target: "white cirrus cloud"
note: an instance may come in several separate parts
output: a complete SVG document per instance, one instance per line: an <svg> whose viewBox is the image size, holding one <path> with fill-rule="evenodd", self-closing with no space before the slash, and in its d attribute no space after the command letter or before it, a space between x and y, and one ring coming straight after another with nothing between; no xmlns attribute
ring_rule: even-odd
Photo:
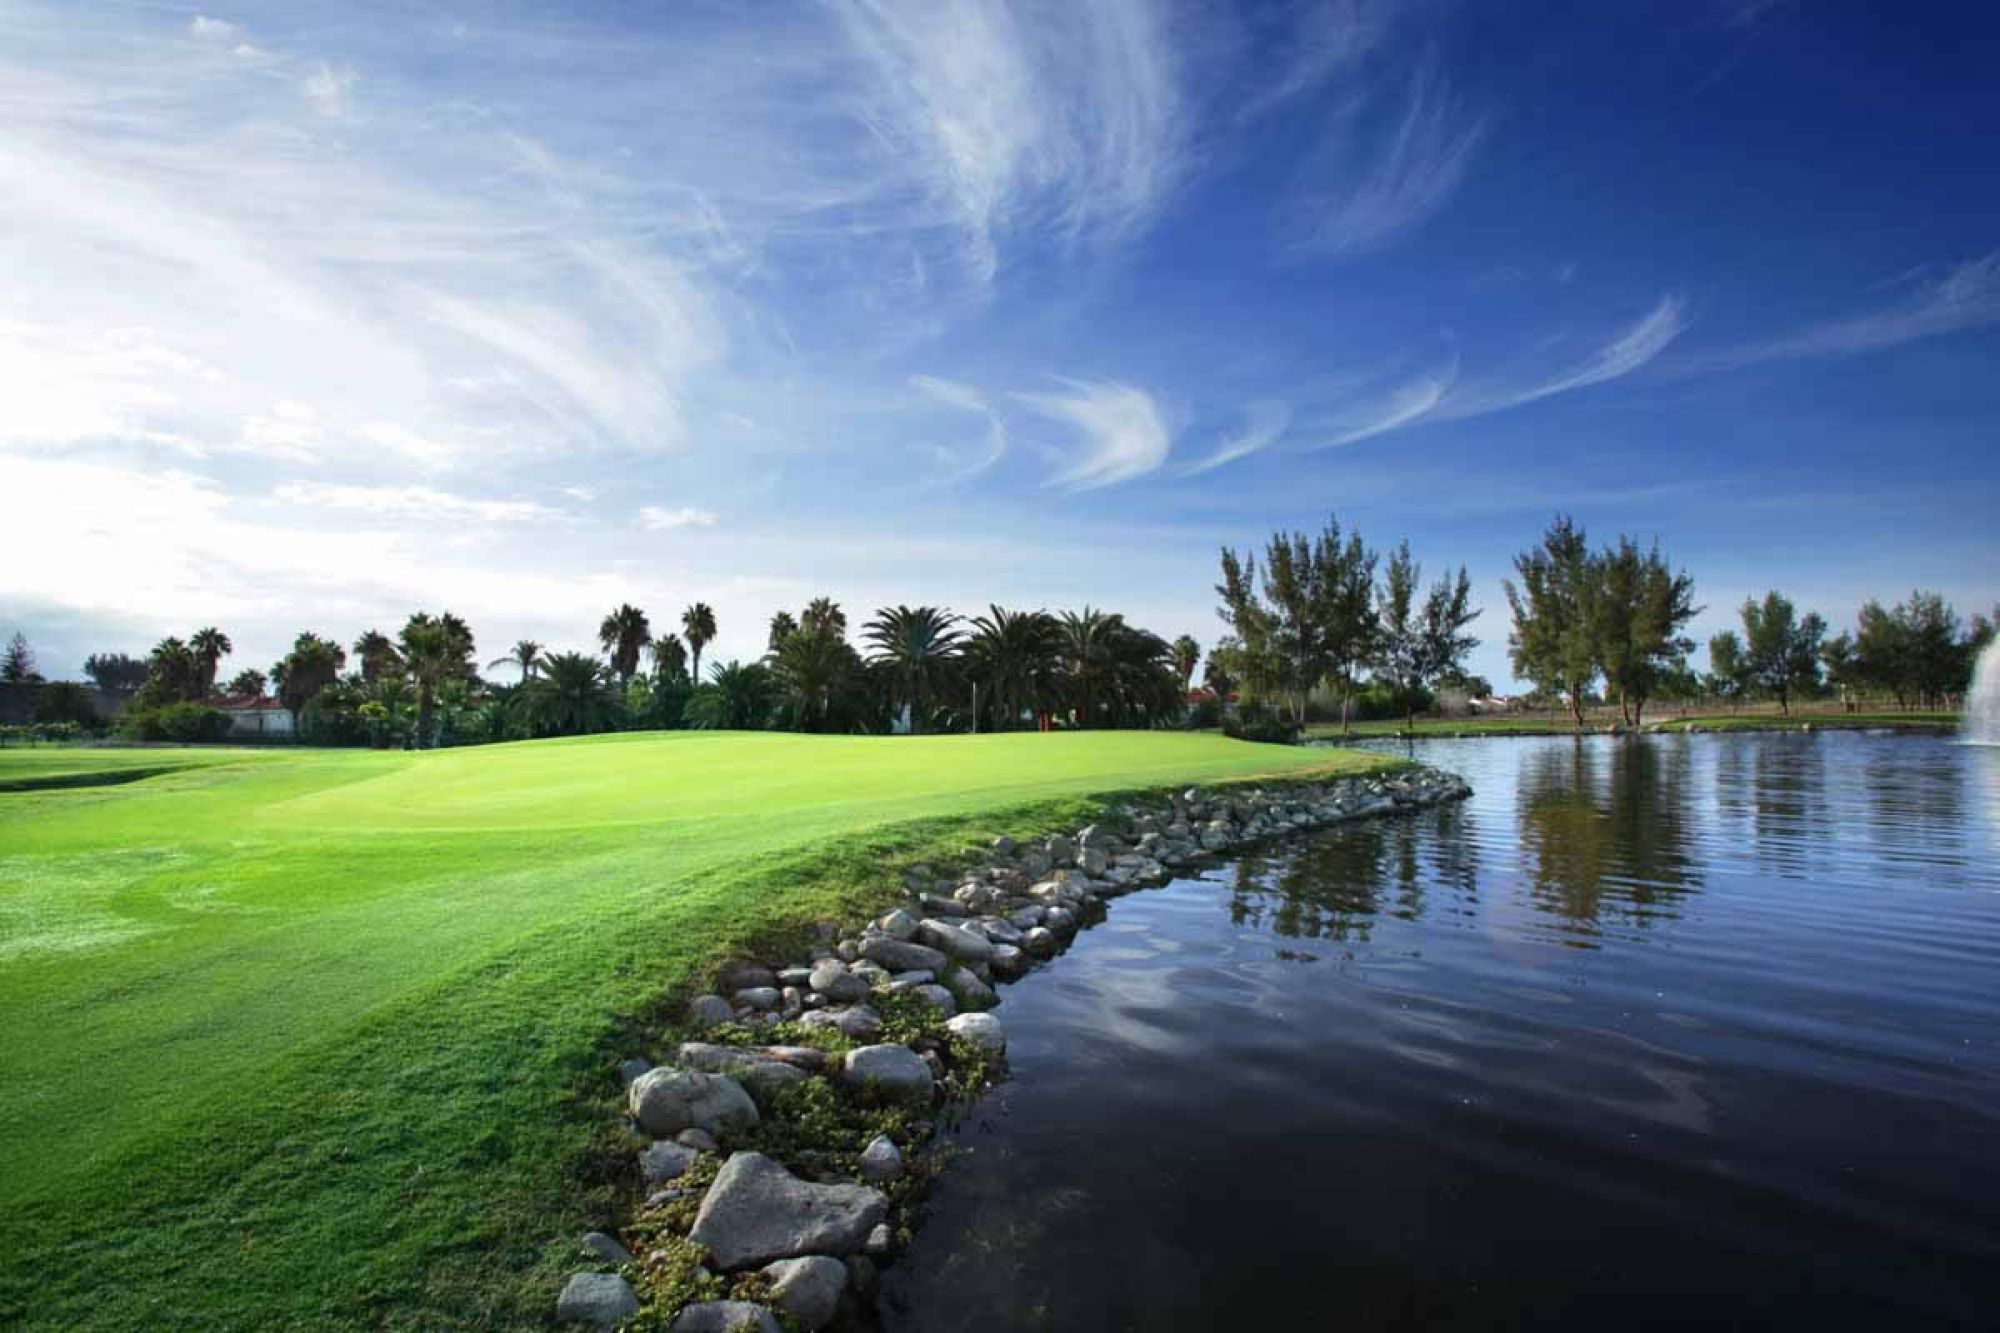
<svg viewBox="0 0 2000 1333"><path fill-rule="evenodd" d="M354 70L347 68L335 68L322 62L304 81L302 87L306 97L321 115L331 118L339 118L346 113L348 95L358 76Z"/></svg>
<svg viewBox="0 0 2000 1333"><path fill-rule="evenodd" d="M1240 429L1221 441L1213 452L1183 469L1185 475L1199 474L1262 451L1283 438L1292 424L1293 414L1289 404L1273 401L1251 405Z"/></svg>
<svg viewBox="0 0 2000 1333"><path fill-rule="evenodd" d="M283 483L272 492L272 498L285 505L369 513L393 517L435 519L468 519L498 523L539 521L557 517L560 512L534 501L481 499L419 486L369 486L306 481Z"/></svg>
<svg viewBox="0 0 2000 1333"><path fill-rule="evenodd" d="M1156 402L1144 389L1112 380L1089 381L1063 378L1068 393L1019 393L1014 396L1037 413L1075 428L1082 444L1050 478L1049 485L1077 492L1131 481L1157 470L1171 450L1171 433Z"/></svg>
<svg viewBox="0 0 2000 1333"><path fill-rule="evenodd" d="M941 443L932 446L931 453L941 471L933 480L948 484L966 481L990 470L1006 456L1009 448L1009 433L1005 422L982 391L960 382L927 375L913 375L908 382L920 392L937 402L961 412L977 414L985 418L985 429L978 440L969 444Z"/></svg>
<svg viewBox="0 0 2000 1333"><path fill-rule="evenodd" d="M1307 171L1311 183L1301 191L1293 228L1299 244L1308 249L1341 255L1378 249L1435 214L1460 186L1487 131L1487 118L1467 111L1451 93L1436 70L1424 66L1413 75L1400 110L1365 150L1357 145L1362 136L1353 118L1343 118Z"/></svg>
<svg viewBox="0 0 2000 1333"><path fill-rule="evenodd" d="M686 506L672 508L648 505L639 510L640 521L648 530L663 531L690 528L707 528L716 526L719 521L719 515L713 511L696 507Z"/></svg>
<svg viewBox="0 0 2000 1333"><path fill-rule="evenodd" d="M1906 297L1889 305L1855 315L1828 320L1791 335L1692 358L1693 368L1724 369L1776 360L1866 353L1914 341L2000 323L2000 250L1918 275Z"/></svg>

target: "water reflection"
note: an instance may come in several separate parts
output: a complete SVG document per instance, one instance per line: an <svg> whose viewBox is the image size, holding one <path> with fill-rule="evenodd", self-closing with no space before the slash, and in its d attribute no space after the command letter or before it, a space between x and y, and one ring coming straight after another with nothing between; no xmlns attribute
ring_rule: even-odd
<svg viewBox="0 0 2000 1333"><path fill-rule="evenodd" d="M1898 737L1786 736L1445 742L1421 747L1418 758L1467 775L1472 801L1415 817L1350 825L1118 903L1070 952L1005 997L1013 1078L953 1132L962 1147L907 1258L884 1272L884 1323L892 1333L1042 1333L1123 1328L1179 1333L1238 1326L1594 1330L1615 1322L1784 1329L1990 1327L2000 1293L2000 866L2000 755Z"/></svg>
<svg viewBox="0 0 2000 1333"><path fill-rule="evenodd" d="M1435 905L1446 904L1445 915L1470 920L1477 895L1477 865L1470 811L1455 805L1415 819L1362 821L1322 836L1299 847L1248 855L1230 867L1227 908L1232 924L1292 938L1358 944L1370 941L1377 920L1385 916L1408 922L1420 921ZM1309 961L1313 954L1287 951L1279 955Z"/></svg>
<svg viewBox="0 0 2000 1333"><path fill-rule="evenodd" d="M1607 923L1620 923L1642 928L1681 916L1681 900L1702 885L1693 849L1693 789L1687 751L1634 740L1606 747L1589 743L1548 746L1524 758L1519 788L1519 841L1528 862L1531 904L1558 922L1564 943L1593 948Z"/></svg>

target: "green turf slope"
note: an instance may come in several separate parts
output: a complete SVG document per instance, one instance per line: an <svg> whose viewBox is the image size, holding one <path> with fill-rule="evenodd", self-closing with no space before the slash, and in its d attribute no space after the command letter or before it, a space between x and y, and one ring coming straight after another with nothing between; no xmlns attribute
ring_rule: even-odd
<svg viewBox="0 0 2000 1333"><path fill-rule="evenodd" d="M607 1119L610 1053L636 1038L619 1025L737 940L852 903L887 857L957 846L1032 817L1073 816L1089 794L1376 764L1374 757L1246 745L1209 735L1126 733L900 738L674 733L542 742L425 754L213 752L134 783L0 794L0 1323L52 1328L529 1327L545 1322L561 1236L584 1216L580 1166ZM31 766L51 773L47 752L0 751L0 784Z"/></svg>

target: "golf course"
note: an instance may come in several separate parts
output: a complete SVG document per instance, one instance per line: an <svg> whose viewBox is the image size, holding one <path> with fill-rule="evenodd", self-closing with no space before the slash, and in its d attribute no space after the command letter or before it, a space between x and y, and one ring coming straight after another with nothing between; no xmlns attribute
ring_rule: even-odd
<svg viewBox="0 0 2000 1333"><path fill-rule="evenodd" d="M712 732L637 733L426 752L52 749L0 751L0 1275L0 1324L53 1328L501 1328L541 1326L588 1197L591 1154L610 1120L615 1060L665 1002L734 948L871 906L893 890L896 865L1085 813L1095 797L1148 788L1361 770L1383 760L1336 750L1258 746L1203 734L1133 731L879 738Z"/></svg>

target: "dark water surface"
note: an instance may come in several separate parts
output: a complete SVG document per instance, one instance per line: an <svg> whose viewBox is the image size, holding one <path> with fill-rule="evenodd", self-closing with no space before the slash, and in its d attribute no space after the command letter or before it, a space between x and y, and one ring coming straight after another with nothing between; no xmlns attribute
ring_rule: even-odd
<svg viewBox="0 0 2000 1333"><path fill-rule="evenodd" d="M911 1255L885 1279L884 1322L891 1330L1757 1327L2000 1328L2000 754L1933 737L1782 735L1430 742L1417 757L1467 776L1477 793L1467 804L1405 820L1368 822L1123 900L1061 960L1004 994L1015 1078L974 1112Z"/></svg>

